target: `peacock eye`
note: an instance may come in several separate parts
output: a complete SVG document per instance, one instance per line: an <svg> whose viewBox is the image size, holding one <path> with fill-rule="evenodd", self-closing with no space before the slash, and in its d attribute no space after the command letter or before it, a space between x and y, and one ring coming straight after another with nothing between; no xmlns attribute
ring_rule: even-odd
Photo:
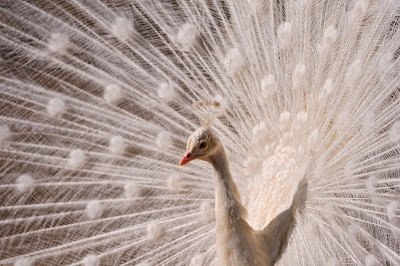
<svg viewBox="0 0 400 266"><path fill-rule="evenodd" d="M201 149L203 149L207 148L207 144L206 141L202 141L199 145L200 150Z"/></svg>

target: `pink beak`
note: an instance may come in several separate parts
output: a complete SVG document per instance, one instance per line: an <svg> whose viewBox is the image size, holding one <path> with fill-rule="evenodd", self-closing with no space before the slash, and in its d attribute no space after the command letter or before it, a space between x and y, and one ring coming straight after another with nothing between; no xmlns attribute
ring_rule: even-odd
<svg viewBox="0 0 400 266"><path fill-rule="evenodd" d="M192 155L190 151L187 151L183 158L182 159L179 165L180 166L182 166L195 159L195 158L190 155Z"/></svg>

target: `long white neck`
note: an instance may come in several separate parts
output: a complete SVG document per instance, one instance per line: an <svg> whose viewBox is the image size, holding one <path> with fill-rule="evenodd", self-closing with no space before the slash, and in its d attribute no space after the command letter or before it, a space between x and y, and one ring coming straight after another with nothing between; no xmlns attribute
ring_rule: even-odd
<svg viewBox="0 0 400 266"><path fill-rule="evenodd" d="M218 261L220 265L249 265L247 262L248 259L253 260L253 258L247 258L252 255L245 251L244 247L248 246L252 240L253 232L252 228L245 222L246 211L242 205L239 192L233 180L229 169L229 165L224 148L221 145L216 152L209 157L210 161L214 168L215 174L215 194L216 204L215 208L216 216L216 231L217 249Z"/></svg>
<svg viewBox="0 0 400 266"><path fill-rule="evenodd" d="M224 149L221 145L216 152L209 157L210 160L215 172L215 189L217 206L221 206L220 213L224 215L228 215L233 218L238 219L238 218L245 219L246 212L244 208L241 203L240 195L236 185L234 182L230 172L229 165L226 154Z"/></svg>

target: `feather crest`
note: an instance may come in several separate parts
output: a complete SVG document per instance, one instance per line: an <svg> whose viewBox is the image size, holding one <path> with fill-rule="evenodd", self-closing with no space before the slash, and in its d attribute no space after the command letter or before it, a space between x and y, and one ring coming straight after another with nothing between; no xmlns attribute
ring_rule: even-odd
<svg viewBox="0 0 400 266"><path fill-rule="evenodd" d="M195 109L195 112L199 118L200 123L202 127L210 127L214 119L215 115L215 113L219 110L220 106L220 102L213 100L204 100L192 104Z"/></svg>

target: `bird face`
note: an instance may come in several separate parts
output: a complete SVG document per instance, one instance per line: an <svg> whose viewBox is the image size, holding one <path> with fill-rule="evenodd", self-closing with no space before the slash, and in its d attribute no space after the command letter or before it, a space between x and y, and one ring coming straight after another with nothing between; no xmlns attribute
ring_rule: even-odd
<svg viewBox="0 0 400 266"><path fill-rule="evenodd" d="M213 135L211 129L206 127L202 127L193 132L189 138L187 144L187 150L179 165L182 166L195 159L199 159L207 161L208 156L212 153L215 148L214 146Z"/></svg>

